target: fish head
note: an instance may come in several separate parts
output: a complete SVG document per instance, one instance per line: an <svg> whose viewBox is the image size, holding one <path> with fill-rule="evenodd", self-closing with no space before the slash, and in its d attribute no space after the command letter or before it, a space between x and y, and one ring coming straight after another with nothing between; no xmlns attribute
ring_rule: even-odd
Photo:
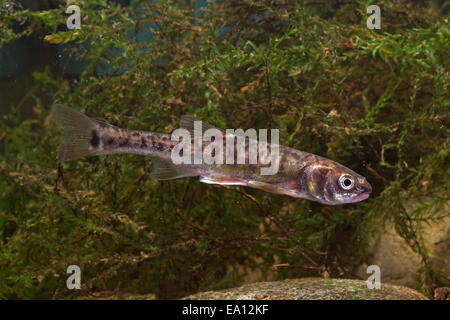
<svg viewBox="0 0 450 320"><path fill-rule="evenodd" d="M335 205L358 202L367 199L370 195L372 188L365 178L348 168L329 160L321 164L313 164L306 167L302 175L303 183L305 187L304 191L310 199L328 205Z"/></svg>

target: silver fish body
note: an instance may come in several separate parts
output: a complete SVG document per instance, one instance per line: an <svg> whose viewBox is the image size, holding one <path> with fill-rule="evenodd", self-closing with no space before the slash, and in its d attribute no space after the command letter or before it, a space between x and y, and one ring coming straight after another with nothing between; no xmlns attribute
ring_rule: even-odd
<svg viewBox="0 0 450 320"><path fill-rule="evenodd" d="M64 132L63 141L59 148L58 163L77 159L88 156L124 153L138 154L151 157L155 168L151 174L151 178L159 180L166 180L192 176L199 176L201 182L212 184L245 186L264 190L268 192L287 195L292 197L308 199L329 205L334 205L361 201L368 198L372 189L370 185L364 177L336 162L310 153L283 146L278 146L278 170L276 174L270 175L262 175L260 169L268 165L257 162L252 164L248 161L249 157L248 149L249 140L245 139L245 164L208 164L202 163L174 164L172 160L172 151L180 141L172 141L171 135L151 132L124 129L95 120L64 105L53 105L53 117L62 128ZM181 119L181 127L192 129L192 123L198 119L188 116ZM207 147L210 142L201 140L202 147ZM190 151L194 150L195 141L192 139ZM234 155L239 153L234 149ZM225 151L222 157L227 157Z"/></svg>

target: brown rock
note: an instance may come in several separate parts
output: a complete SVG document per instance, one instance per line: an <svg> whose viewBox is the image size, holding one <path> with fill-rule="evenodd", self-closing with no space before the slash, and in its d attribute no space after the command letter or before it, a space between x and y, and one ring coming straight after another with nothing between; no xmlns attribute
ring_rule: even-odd
<svg viewBox="0 0 450 320"><path fill-rule="evenodd" d="M76 300L155 300L157 295L153 294L138 294L121 292L111 291L101 291L103 292L98 292L91 294L77 297Z"/></svg>
<svg viewBox="0 0 450 320"><path fill-rule="evenodd" d="M212 291L199 293L182 298L186 300L215 300L219 299L230 300L326 300L427 300L425 296L414 290L406 287L386 284L383 283L381 289L368 289L366 282L361 280L341 279L301 278L303 279L291 279L282 281L266 282L261 282L244 285L240 287L216 291Z"/></svg>
<svg viewBox="0 0 450 320"><path fill-rule="evenodd" d="M373 242L369 251L373 255L368 264L378 265L381 270L381 282L402 285L413 288L417 286L417 273L419 268L423 267L420 256L415 252L412 249L403 238L399 236L392 226L386 226L380 232ZM430 260L435 270L447 276L447 280L450 282L450 216L439 221L422 225L421 232L425 245L429 253ZM367 264L362 264L355 275L365 280L369 275L366 274Z"/></svg>
<svg viewBox="0 0 450 320"><path fill-rule="evenodd" d="M450 287L442 287L440 288L436 288L434 292L434 299L437 300L450 300Z"/></svg>

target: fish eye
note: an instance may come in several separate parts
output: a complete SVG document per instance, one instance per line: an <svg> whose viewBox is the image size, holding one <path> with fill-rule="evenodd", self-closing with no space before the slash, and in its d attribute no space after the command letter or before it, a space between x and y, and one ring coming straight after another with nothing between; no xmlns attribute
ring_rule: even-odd
<svg viewBox="0 0 450 320"><path fill-rule="evenodd" d="M339 180L339 184L341 188L345 190L349 190L353 188L354 186L354 179L351 175L345 174L344 174L340 176Z"/></svg>

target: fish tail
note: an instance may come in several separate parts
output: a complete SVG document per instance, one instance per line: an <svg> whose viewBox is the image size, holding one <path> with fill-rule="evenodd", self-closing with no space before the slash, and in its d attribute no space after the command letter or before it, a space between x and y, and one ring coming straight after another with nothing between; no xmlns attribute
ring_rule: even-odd
<svg viewBox="0 0 450 320"><path fill-rule="evenodd" d="M58 153L57 163L74 160L89 156L94 156L102 154L106 154L105 151L98 147L100 143L100 132L106 127L112 127L114 126L94 120L83 114L62 104L56 104L52 106L52 115L56 122L63 129L63 140L59 148Z"/></svg>

